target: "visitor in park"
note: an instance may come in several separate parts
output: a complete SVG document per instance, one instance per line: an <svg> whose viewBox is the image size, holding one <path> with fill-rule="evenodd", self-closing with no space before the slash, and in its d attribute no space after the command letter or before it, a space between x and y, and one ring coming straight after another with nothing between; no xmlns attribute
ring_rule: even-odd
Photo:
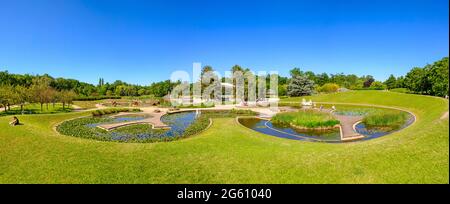
<svg viewBox="0 0 450 204"><path fill-rule="evenodd" d="M332 109L333 112L334 110L335 112L336 108L333 104Z"/></svg>
<svg viewBox="0 0 450 204"><path fill-rule="evenodd" d="M319 108L321 112L323 109L323 105L320 105L320 108Z"/></svg>
<svg viewBox="0 0 450 204"><path fill-rule="evenodd" d="M15 116L14 115L13 119L9 124L13 126L19 125L19 121L17 117Z"/></svg>

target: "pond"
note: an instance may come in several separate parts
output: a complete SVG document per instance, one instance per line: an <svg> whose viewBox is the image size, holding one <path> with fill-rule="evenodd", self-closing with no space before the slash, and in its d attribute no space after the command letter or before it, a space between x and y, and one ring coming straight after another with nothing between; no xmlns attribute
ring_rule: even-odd
<svg viewBox="0 0 450 204"><path fill-rule="evenodd" d="M104 124L108 124L121 122L138 121L150 117L149 115L141 114L129 114L116 116L92 117L85 117L67 121L58 126L57 129L60 133L67 135L87 138L105 141L134 142L144 142L165 141L169 141L183 136L186 129L195 122L197 118L195 112L182 112L180 113L167 114L161 117L161 121L170 127L170 129L152 129L151 124L138 124L121 127L110 131L106 131L97 127L98 126Z"/></svg>
<svg viewBox="0 0 450 204"><path fill-rule="evenodd" d="M284 126L273 124L270 120L253 117L244 117L238 118L238 122L244 126L261 133L282 138L319 142L339 143L345 141L341 141L340 130L337 128L329 130L316 130L312 129L308 130L294 128L288 125ZM360 122L355 125L355 131L364 136L364 137L359 140L367 140L376 138L387 135L400 130L410 125L414 122L415 118L412 114L401 111L403 114L407 114L407 120L402 124L393 128L368 127L364 122ZM393 110L369 108L360 108L360 107L353 109L347 107L345 110L336 111L335 115L344 115L358 117L362 118L370 113L383 111L388 112Z"/></svg>

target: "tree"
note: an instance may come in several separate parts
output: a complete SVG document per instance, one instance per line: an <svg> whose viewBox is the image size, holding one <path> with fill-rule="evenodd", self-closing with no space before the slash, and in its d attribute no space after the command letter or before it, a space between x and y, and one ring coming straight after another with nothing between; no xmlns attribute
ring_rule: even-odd
<svg viewBox="0 0 450 204"><path fill-rule="evenodd" d="M373 77L370 75L368 75L364 78L366 78L363 84L363 87L366 88L370 87L373 82L375 81Z"/></svg>
<svg viewBox="0 0 450 204"><path fill-rule="evenodd" d="M382 90L386 89L386 85L379 81L375 81L372 83L371 84L370 88L373 89L378 90Z"/></svg>
<svg viewBox="0 0 450 204"><path fill-rule="evenodd" d="M287 85L285 84L281 85L279 85L278 88L278 95L281 96L286 96L287 94Z"/></svg>
<svg viewBox="0 0 450 204"><path fill-rule="evenodd" d="M239 65L235 65L231 68L231 72L233 73L237 71L245 72L244 71L244 69Z"/></svg>
<svg viewBox="0 0 450 204"><path fill-rule="evenodd" d="M329 77L327 73L321 73L323 74L318 74L316 77L317 81L315 81L315 83L321 86L325 84L330 82L330 81Z"/></svg>
<svg viewBox="0 0 450 204"><path fill-rule="evenodd" d="M13 94L13 87L10 85L0 85L0 103L3 107L5 112L9 111L7 109L12 102Z"/></svg>
<svg viewBox="0 0 450 204"><path fill-rule="evenodd" d="M297 76L301 76L304 75L303 71L300 70L300 68L292 68L294 69L290 70L290 73L291 77Z"/></svg>
<svg viewBox="0 0 450 204"><path fill-rule="evenodd" d="M448 62L450 58L446 57L436 62L432 64L434 65L428 67L426 71L427 73L427 80L431 86L431 90L428 92L432 95L440 96L444 96L449 94L449 83L448 79L449 75L449 66Z"/></svg>
<svg viewBox="0 0 450 204"><path fill-rule="evenodd" d="M288 86L288 95L291 96L301 96L310 95L313 93L314 87L314 82L304 76L296 75L294 75L291 80L291 81Z"/></svg>
<svg viewBox="0 0 450 204"><path fill-rule="evenodd" d="M422 94L427 92L427 86L428 82L427 81L426 72L423 68L417 67L415 67L408 72L405 77L405 86L410 90L417 93L421 93Z"/></svg>
<svg viewBox="0 0 450 204"><path fill-rule="evenodd" d="M386 85L387 89L390 89L397 88L397 80L395 76L391 74L389 77L384 83Z"/></svg>
<svg viewBox="0 0 450 204"><path fill-rule="evenodd" d="M23 111L23 107L25 103L31 101L31 97L30 90L27 88L23 86L16 86L14 89L15 94L14 100L14 104L20 105L20 109L21 113Z"/></svg>
<svg viewBox="0 0 450 204"><path fill-rule="evenodd" d="M30 89L34 101L39 103L40 105L41 111L43 111L43 104L49 102L49 95L48 97L50 86L50 81L48 78L44 77L39 77L34 79L33 80L33 84Z"/></svg>
<svg viewBox="0 0 450 204"><path fill-rule="evenodd" d="M63 106L63 111L65 108L65 104L69 104L68 105L72 103L74 98L76 97L76 93L74 91L70 90L71 91L66 90L62 90L64 91L58 92L57 97L59 102L61 102Z"/></svg>
<svg viewBox="0 0 450 204"><path fill-rule="evenodd" d="M407 87L405 85L405 78L402 76L401 76L396 79L396 83L395 87L398 88L403 88Z"/></svg>

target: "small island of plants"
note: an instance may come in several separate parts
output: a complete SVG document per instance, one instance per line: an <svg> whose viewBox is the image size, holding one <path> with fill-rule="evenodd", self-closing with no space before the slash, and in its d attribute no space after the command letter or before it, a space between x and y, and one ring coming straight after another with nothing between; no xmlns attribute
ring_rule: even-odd
<svg viewBox="0 0 450 204"><path fill-rule="evenodd" d="M327 129L334 128L341 123L337 120L331 115L332 114L320 112L312 110L300 110L302 111L292 112L279 113L272 118L271 122L277 125L283 125L287 126L289 125L295 128L304 129Z"/></svg>
<svg viewBox="0 0 450 204"><path fill-rule="evenodd" d="M367 128L372 129L376 129L381 130L388 131L400 128L400 127L406 123L409 118L409 114L405 112L401 111L397 111L392 110L388 111L382 111L370 113L365 116L362 121Z"/></svg>

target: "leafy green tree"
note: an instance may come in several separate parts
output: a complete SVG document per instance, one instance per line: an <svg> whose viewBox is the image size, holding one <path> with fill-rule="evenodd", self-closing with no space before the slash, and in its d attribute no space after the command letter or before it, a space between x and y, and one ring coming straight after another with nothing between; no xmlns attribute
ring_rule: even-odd
<svg viewBox="0 0 450 204"><path fill-rule="evenodd" d="M288 86L288 95L291 96L295 97L296 96L301 96L310 95L313 93L314 87L314 82L306 77L304 76L298 75L294 75L290 82Z"/></svg>
<svg viewBox="0 0 450 204"><path fill-rule="evenodd" d="M321 86L325 84L330 82L330 79L327 73L321 73L323 74L319 74L316 76L316 80L315 83Z"/></svg>
<svg viewBox="0 0 450 204"><path fill-rule="evenodd" d="M405 82L406 88L407 88L412 91L417 93L426 94L428 90L429 83L426 74L426 70L422 68L418 67L415 67L406 74L405 78Z"/></svg>
<svg viewBox="0 0 450 204"><path fill-rule="evenodd" d="M431 83L431 90L429 90L429 94L439 96L444 96L449 94L449 79L448 81L449 73L449 66L448 62L450 58L446 57L436 62L432 64L434 65L428 67L426 71L427 73L427 79L429 83L430 85Z"/></svg>
<svg viewBox="0 0 450 204"><path fill-rule="evenodd" d="M13 88L11 85L7 84L2 84L4 85L0 85L0 103L3 107L5 112L7 112L10 104L12 103L12 100L14 96Z"/></svg>
<svg viewBox="0 0 450 204"><path fill-rule="evenodd" d="M371 83L370 89L381 90L382 90L386 89L386 85L379 81L373 81L375 82Z"/></svg>
<svg viewBox="0 0 450 204"><path fill-rule="evenodd" d="M30 102L32 97L30 92L29 88L28 88L24 86L18 86L14 87L15 96L14 99L14 104L20 105L20 109L22 113L23 110L23 106L24 106L26 102Z"/></svg>
<svg viewBox="0 0 450 204"><path fill-rule="evenodd" d="M371 85L375 80L373 77L374 76L368 75L365 77L365 80L363 84L363 87L366 88L370 87Z"/></svg>
<svg viewBox="0 0 450 204"><path fill-rule="evenodd" d="M44 103L48 103L49 101L50 95L49 97L50 92L48 91L50 88L50 79L45 77L40 77L33 79L33 83L30 89L31 93L33 97L34 102L36 102L40 104L41 111L43 111L43 105Z"/></svg>
<svg viewBox="0 0 450 204"><path fill-rule="evenodd" d="M384 83L386 85L387 89L390 89L397 88L397 80L395 76L391 74L389 77Z"/></svg>
<svg viewBox="0 0 450 204"><path fill-rule="evenodd" d="M301 68L292 68L294 69L290 70L290 73L291 77L297 76L301 76L305 73L299 69Z"/></svg>
<svg viewBox="0 0 450 204"><path fill-rule="evenodd" d="M58 91L56 98L57 96L58 101L62 103L63 107L63 111L65 108L65 104L70 105L73 101L76 96L76 93L74 91L70 90L63 90L59 92Z"/></svg>
<svg viewBox="0 0 450 204"><path fill-rule="evenodd" d="M398 88L403 88L407 87L405 85L405 78L402 76L398 77L397 76L395 87Z"/></svg>

